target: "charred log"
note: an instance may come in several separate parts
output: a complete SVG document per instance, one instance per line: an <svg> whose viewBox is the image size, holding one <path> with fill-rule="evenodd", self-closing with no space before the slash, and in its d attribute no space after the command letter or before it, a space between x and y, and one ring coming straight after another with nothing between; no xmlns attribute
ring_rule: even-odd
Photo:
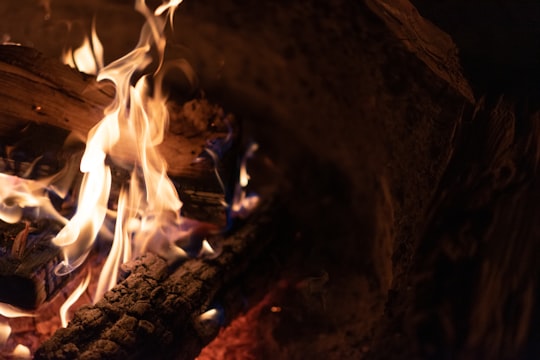
<svg viewBox="0 0 540 360"><path fill-rule="evenodd" d="M7 303L26 309L33 309L50 298L68 281L68 277L55 276L54 269L61 259L60 251L55 247L51 245L51 239L57 231L61 228L60 224L49 221L43 220L39 222L11 224L0 222L0 289L0 302Z"/></svg>
<svg viewBox="0 0 540 360"><path fill-rule="evenodd" d="M216 304L228 310L226 316L229 320L242 308L236 304L243 302L238 296L228 297L226 293L238 294L238 287L235 283L235 279L259 262L265 248L280 236L285 236L277 213L280 209L272 202L261 209L235 232L225 237L219 244L221 254L213 258L200 258L187 261L171 272L165 261L149 253L133 263L128 270L129 275L95 305L79 309L67 328L58 330L54 336L43 344L35 355L35 359L75 359L106 358L110 359L131 358L135 359L158 358L191 359L215 336L223 323L217 318L207 323L199 317L219 301L230 301L234 304Z"/></svg>

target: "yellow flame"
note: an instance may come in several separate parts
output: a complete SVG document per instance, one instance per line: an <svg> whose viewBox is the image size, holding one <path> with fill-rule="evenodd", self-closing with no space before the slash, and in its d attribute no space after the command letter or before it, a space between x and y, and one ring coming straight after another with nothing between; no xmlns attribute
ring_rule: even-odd
<svg viewBox="0 0 540 360"><path fill-rule="evenodd" d="M247 160L252 157L259 147L257 143L252 143L247 150L245 155L242 161L240 169L240 177L239 182L241 187L245 187L249 184L250 177L247 171Z"/></svg>
<svg viewBox="0 0 540 360"><path fill-rule="evenodd" d="M22 310L16 307L9 304L4 303L0 303L0 315L1 315L7 318L28 317L34 317L36 316L33 312Z"/></svg>
<svg viewBox="0 0 540 360"><path fill-rule="evenodd" d="M129 239L129 235L126 231L124 220L124 211L119 211L117 216L113 241L109 254L101 271L96 292L94 296L94 303L101 299L104 293L116 284L118 275L118 268L121 263L127 261L131 254L131 247L128 241ZM126 191L121 191L118 205L119 209L124 209L127 196Z"/></svg>
<svg viewBox="0 0 540 360"><path fill-rule="evenodd" d="M104 65L103 55L104 53L102 44L97 35L94 21L92 24L91 41L86 35L81 46L74 50L69 50L62 53L62 62L85 73L95 75Z"/></svg>
<svg viewBox="0 0 540 360"><path fill-rule="evenodd" d="M57 275L67 274L82 264L88 254L102 224L105 218L107 210L107 202L109 195L111 180L111 172L108 166L97 167L86 173L80 186L85 190L79 194L78 211L70 220L67 224L56 236L53 240L54 244L62 248L64 257L64 261L56 268Z"/></svg>
<svg viewBox="0 0 540 360"><path fill-rule="evenodd" d="M153 14L147 7L144 0L137 0L134 7L147 18L136 48L126 55L99 70L97 76L98 81L108 80L113 83L116 89L114 101L105 111L105 116L89 133L86 148L81 160L80 169L85 175L80 189L77 212L66 226L59 233L52 242L63 249L64 261L57 269L57 274L69 273L83 262L109 211L107 207L110 195L111 175L109 163L132 172L130 180L121 193L116 214L116 223L111 249L98 283L98 289L93 301L98 301L104 292L116 284L119 264L150 249L173 262L174 258L185 257L186 253L173 242L185 232L179 210L182 205L172 181L168 178L166 162L156 147L163 141L168 122L166 99L161 90L163 74L160 70L163 60L166 40L164 34L167 16L172 14L181 1L173 0L161 6ZM151 53L158 53L157 68L153 80L154 87L150 89L147 75L140 76L153 61ZM99 42L94 30L93 37L93 55L99 52L96 46Z"/></svg>
<svg viewBox="0 0 540 360"><path fill-rule="evenodd" d="M247 160L253 156L259 147L257 143L252 143L248 148L241 162L239 182L236 187L231 206L231 212L233 216L244 217L250 214L253 209L259 204L259 197L256 195L247 195L246 188L249 183L250 177L247 170Z"/></svg>
<svg viewBox="0 0 540 360"><path fill-rule="evenodd" d="M8 339L11 334L11 329L10 325L6 322L4 322L0 321L0 346L2 346L6 343Z"/></svg>
<svg viewBox="0 0 540 360"><path fill-rule="evenodd" d="M173 25L173 18L175 9L184 1L182 0L172 0L168 2L170 3L165 3L161 5L155 10L154 15L159 16L163 14L164 12L169 11L169 20L171 24L172 27Z"/></svg>
<svg viewBox="0 0 540 360"><path fill-rule="evenodd" d="M12 356L17 359L30 359L32 358L30 349L26 346L22 344L18 344L15 348L12 353Z"/></svg>
<svg viewBox="0 0 540 360"><path fill-rule="evenodd" d="M213 308L199 315L198 319L201 321L213 321L217 320L219 316L219 311L215 308Z"/></svg>
<svg viewBox="0 0 540 360"><path fill-rule="evenodd" d="M202 243L202 245L201 250L199 255L214 255L215 253L214 249L212 247L209 242L205 239L204 239Z"/></svg>
<svg viewBox="0 0 540 360"><path fill-rule="evenodd" d="M91 273L89 272L86 277L66 300L61 306L59 311L62 325L63 328L67 327L68 323L68 311L70 308L80 297L86 290L90 281L91 277Z"/></svg>
<svg viewBox="0 0 540 360"><path fill-rule="evenodd" d="M24 208L31 207L40 209L45 215L63 223L67 222L54 208L45 192L47 185L43 182L24 179L0 173L0 219L5 222L10 223L18 223L22 218Z"/></svg>
<svg viewBox="0 0 540 360"><path fill-rule="evenodd" d="M94 57L90 41L88 37L85 37L82 46L73 51L73 61L79 71L84 72L88 74L96 74L98 69L97 70L97 65Z"/></svg>

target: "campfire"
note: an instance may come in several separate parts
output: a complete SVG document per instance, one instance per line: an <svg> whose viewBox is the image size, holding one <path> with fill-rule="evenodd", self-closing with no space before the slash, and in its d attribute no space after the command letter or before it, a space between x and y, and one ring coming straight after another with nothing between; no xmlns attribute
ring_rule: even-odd
<svg viewBox="0 0 540 360"><path fill-rule="evenodd" d="M31 49L12 44L2 45L3 69L11 74L20 90L27 91L20 82L37 82L64 97L52 104L41 94L32 100L31 111L8 106L16 123L37 116L45 116L45 125L32 121L18 134L25 140L44 132L55 136L45 140L59 145L45 154L32 144L6 143L3 150L2 197L0 216L4 228L0 304L0 314L8 320L2 322L2 343L4 356L47 358L91 356L116 357L125 354L151 356L151 344L165 344L180 336L184 353L189 357L216 334L227 316L239 310L224 309L229 303L220 301L215 295L245 267L239 256L257 256L266 242L254 238L268 226L269 205L257 217L251 214L258 205L259 197L246 191L250 180L246 165L257 149L257 143L246 144L244 154L238 125L234 117L201 96L181 103L165 92L169 75L179 69L190 84L195 84L195 74L185 59L172 59L167 56L166 28L173 26L174 12L182 1L171 1L151 10L143 0L137 0L134 7L145 19L138 43L132 52L104 66L103 49L95 28L80 48L63 53L63 61L76 70L55 63ZM134 348L142 335L152 340L145 346ZM81 323L85 332L96 331L91 340L79 333ZM60 326L66 330L43 342ZM130 341L118 340L128 330ZM125 345L111 348L111 340ZM74 310L84 305L70 322ZM40 78L41 71L54 75ZM104 321L100 324L95 323L97 315Z"/></svg>
<svg viewBox="0 0 540 360"><path fill-rule="evenodd" d="M130 358L197 359L368 359L407 358L506 359L539 357L538 212L539 111L538 88L538 4L509 2L397 0L328 1L322 5L311 2L108 0L29 0L0 2L0 143L0 357L48 359Z"/></svg>

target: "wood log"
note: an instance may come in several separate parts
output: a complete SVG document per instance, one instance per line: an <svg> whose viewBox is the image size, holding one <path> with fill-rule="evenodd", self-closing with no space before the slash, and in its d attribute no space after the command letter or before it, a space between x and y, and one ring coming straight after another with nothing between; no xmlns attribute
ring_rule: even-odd
<svg viewBox="0 0 540 360"><path fill-rule="evenodd" d="M95 305L79 309L67 328L58 330L52 338L44 342L35 355L35 359L82 359L99 358L118 359L127 357L131 359L163 358L191 359L216 335L222 323L218 321L209 325L204 323L199 316L215 304L217 294L222 293L229 287L238 289L234 282L237 277L258 262L268 244L280 236L284 236L279 215L280 208L273 201L264 205L237 230L224 238L219 244L220 256L188 260L171 273L165 261L149 253L132 264L128 276ZM241 303L241 298L233 298L232 302ZM234 317L234 313L225 315L229 318ZM226 308L238 309L237 305Z"/></svg>
<svg viewBox="0 0 540 360"><path fill-rule="evenodd" d="M8 224L0 221L0 289L0 302L11 304L24 309L34 309L39 305L48 300L68 281L69 277L63 277L55 276L54 271L55 266L61 261L61 254L58 248L51 245L50 240L61 227L59 223L46 220L41 220L33 223L26 223Z"/></svg>
<svg viewBox="0 0 540 360"><path fill-rule="evenodd" d="M41 129L55 139L50 142L26 142L26 156L34 159L47 153L57 151L63 142L61 128L75 133L85 138L87 133L103 116L103 110L111 102L114 90L111 84L95 82L95 77L81 73L53 59L47 58L34 49L18 46L0 45L0 101L4 104L0 108L0 135L3 143L21 143L29 124L47 125ZM227 208L222 205L230 201L237 177L239 131L234 117L224 112L222 108L203 99L195 99L180 105L173 100L169 101L170 123L169 130L160 149L168 164L168 174L175 183L181 199L185 204L183 211L185 216L222 226L226 226ZM15 171L13 163L4 160L3 171Z"/></svg>
<svg viewBox="0 0 540 360"><path fill-rule="evenodd" d="M7 135L19 130L30 122L43 123L76 132L85 138L89 130L103 118L103 111L111 102L115 90L110 83L97 83L94 77L79 72L53 59L45 57L35 49L20 46L4 45L0 47L0 100L3 104L0 108L0 134ZM171 113L171 129L160 149L167 161L169 174L174 177L199 177L200 167L191 167L192 162L205 148L207 141L217 138L227 136L230 124L225 124L216 117L211 118L205 123L185 120L197 120L178 113L179 105L169 102Z"/></svg>

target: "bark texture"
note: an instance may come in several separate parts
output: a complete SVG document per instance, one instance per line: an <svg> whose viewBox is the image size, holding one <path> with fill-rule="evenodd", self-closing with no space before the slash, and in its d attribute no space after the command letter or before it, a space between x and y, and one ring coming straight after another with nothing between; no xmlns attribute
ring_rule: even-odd
<svg viewBox="0 0 540 360"><path fill-rule="evenodd" d="M235 232L228 235L219 243L220 255L213 258L187 260L171 273L165 261L149 253L133 263L128 270L129 274L97 304L79 309L67 328L58 330L54 336L45 342L35 354L35 359L120 359L124 358L137 359L157 358L162 359L193 359L217 333L225 318L233 318L235 313L221 314L216 319L204 320L198 316L215 306L237 312L241 309L235 304L243 301L238 297L229 300L234 304L216 304L216 295L230 287L234 290L234 279L257 263L270 242L284 235L276 214L279 208L273 201L261 209Z"/></svg>

